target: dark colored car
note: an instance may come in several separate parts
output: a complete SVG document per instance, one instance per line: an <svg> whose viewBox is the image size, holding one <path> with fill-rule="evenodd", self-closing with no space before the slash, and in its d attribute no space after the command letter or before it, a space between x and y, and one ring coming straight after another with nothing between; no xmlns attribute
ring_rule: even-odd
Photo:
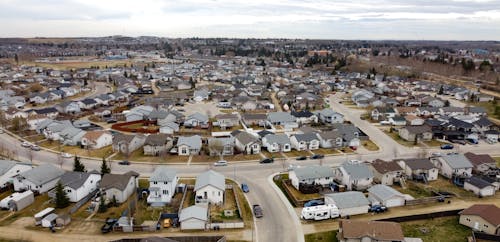
<svg viewBox="0 0 500 242"><path fill-rule="evenodd" d="M124 160L117 163L120 165L130 165L130 162L126 160Z"/></svg>
<svg viewBox="0 0 500 242"><path fill-rule="evenodd" d="M111 231L112 231L113 228L117 222L117 219L113 219L107 218L109 219L106 219L105 223L101 228L101 232L103 233L107 233Z"/></svg>
<svg viewBox="0 0 500 242"><path fill-rule="evenodd" d="M464 140L451 140L452 143L458 143L456 144L466 145L466 141Z"/></svg>
<svg viewBox="0 0 500 242"><path fill-rule="evenodd" d="M248 193L249 192L249 188L247 184L243 183L242 185L241 183L241 188L244 193Z"/></svg>
<svg viewBox="0 0 500 242"><path fill-rule="evenodd" d="M310 207L322 205L326 204L323 202L325 201L320 200L311 200L307 202L304 205L304 207Z"/></svg>
<svg viewBox="0 0 500 242"><path fill-rule="evenodd" d="M299 156L301 157L297 157L296 160L307 160L307 157L305 156Z"/></svg>
<svg viewBox="0 0 500 242"><path fill-rule="evenodd" d="M107 119L106 121L108 124L115 123L118 121L114 119Z"/></svg>
<svg viewBox="0 0 500 242"><path fill-rule="evenodd" d="M385 206L379 205L374 205L369 208L369 212L382 213L387 211L389 209Z"/></svg>
<svg viewBox="0 0 500 242"><path fill-rule="evenodd" d="M312 159L320 159L324 158L324 155L320 154L315 154L310 157Z"/></svg>
<svg viewBox="0 0 500 242"><path fill-rule="evenodd" d="M273 163L274 161L274 159L272 158L265 158L267 159L263 159L259 162L262 164L267 163Z"/></svg>
<svg viewBox="0 0 500 242"><path fill-rule="evenodd" d="M254 205L253 206L253 212L256 218L260 218L263 217L263 212L261 207L259 206L261 205L256 204Z"/></svg>
<svg viewBox="0 0 500 242"><path fill-rule="evenodd" d="M451 144L443 144L439 147L442 149L452 149L455 147Z"/></svg>

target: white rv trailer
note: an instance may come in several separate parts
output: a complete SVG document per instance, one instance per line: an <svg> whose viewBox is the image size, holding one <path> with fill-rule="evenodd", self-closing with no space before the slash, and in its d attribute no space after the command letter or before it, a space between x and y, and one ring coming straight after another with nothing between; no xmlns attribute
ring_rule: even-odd
<svg viewBox="0 0 500 242"><path fill-rule="evenodd" d="M301 214L301 218L307 220L322 220L339 217L340 216L339 209L333 204L329 204L327 205L322 205L310 207L304 207L302 210Z"/></svg>
<svg viewBox="0 0 500 242"><path fill-rule="evenodd" d="M55 208L49 207L45 209L34 215L36 225L41 225L42 223L43 218L44 218L50 214L52 214L55 210Z"/></svg>

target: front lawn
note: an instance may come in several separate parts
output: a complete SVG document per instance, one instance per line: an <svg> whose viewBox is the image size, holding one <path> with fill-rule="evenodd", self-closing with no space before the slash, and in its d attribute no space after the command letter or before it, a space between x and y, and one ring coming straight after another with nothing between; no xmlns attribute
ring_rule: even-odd
<svg viewBox="0 0 500 242"><path fill-rule="evenodd" d="M307 234L303 237L305 237L305 242L323 242L321 241L328 242L336 242L338 241L336 236L338 231L337 230L333 230L333 231L320 232L311 234Z"/></svg>
<svg viewBox="0 0 500 242"><path fill-rule="evenodd" d="M143 150L142 149L138 149L130 154L128 157L123 154L119 153L117 155L113 157L113 160L126 160L140 162L145 162L166 163L172 163L187 162L188 160L188 156L179 156L175 154L170 154L163 156L147 156L143 154Z"/></svg>
<svg viewBox="0 0 500 242"><path fill-rule="evenodd" d="M112 146L110 145L111 146L107 146L100 149L81 149L80 147L76 146L64 146L62 147L61 152L69 153L70 154L79 156L83 156L101 158L106 158L113 154Z"/></svg>
<svg viewBox="0 0 500 242"><path fill-rule="evenodd" d="M370 140L365 140L367 141L362 141L362 144L364 148L370 151L375 151L379 150L379 148L374 142Z"/></svg>
<svg viewBox="0 0 500 242"><path fill-rule="evenodd" d="M332 155L339 154L341 153L339 150L331 148L320 148L316 150L311 151L316 154L328 155Z"/></svg>
<svg viewBox="0 0 500 242"><path fill-rule="evenodd" d="M405 237L416 237L420 238L425 242L460 242L467 241L467 237L471 234L471 230L467 227L459 224L459 218L455 216L451 217L447 217L437 218L426 220L420 220L416 221L404 222L400 223L402 227Z"/></svg>

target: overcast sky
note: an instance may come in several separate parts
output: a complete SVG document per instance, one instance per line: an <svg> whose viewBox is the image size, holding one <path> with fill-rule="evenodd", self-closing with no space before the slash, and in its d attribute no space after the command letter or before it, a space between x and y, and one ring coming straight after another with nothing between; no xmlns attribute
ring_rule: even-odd
<svg viewBox="0 0 500 242"><path fill-rule="evenodd" d="M500 0L360 0L354 1L340 0L148 0L0 0L0 37L68 37L122 35L134 36L151 35L166 37L209 37L302 38L339 39L387 39L440 40L500 40Z"/></svg>

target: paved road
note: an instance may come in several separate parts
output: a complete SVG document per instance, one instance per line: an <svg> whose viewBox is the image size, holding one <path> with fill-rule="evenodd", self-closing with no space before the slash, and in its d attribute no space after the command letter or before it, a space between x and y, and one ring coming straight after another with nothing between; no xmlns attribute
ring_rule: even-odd
<svg viewBox="0 0 500 242"><path fill-rule="evenodd" d="M290 164L299 165L306 165L319 164L318 160L309 160L303 161L288 160L277 162L273 164L243 163L237 163L224 167L213 168L229 178L233 178L240 183L247 183L251 190L247 195L250 204L260 204L264 211L264 218L257 219L255 237L256 241L303 241L302 227L297 222L299 218L290 214L287 207L281 200L277 192L273 190L267 179L271 174L282 171ZM351 110L338 102L338 97L330 97L333 109L341 113L350 121L357 126L371 138L381 149L376 152L370 152L366 154L359 154L352 158L367 160L381 159L390 160L396 158L407 158L414 157L421 152L420 148L411 148L400 145L377 128L366 121L359 119L360 110ZM52 163L67 170L72 170L73 159L62 159L57 154L44 150L36 152L20 147L20 141L6 134L0 134L0 149L11 150L14 159L35 164ZM129 166L121 166L112 161L111 167L112 173L122 173L133 170L146 177L150 175L155 168L155 164L134 163ZM500 155L500 144L491 145L487 144L459 146L459 152L471 151L479 153L487 153L491 155ZM194 176L210 168L208 164L193 164L189 165L169 165L178 171L180 176ZM345 156L333 156L324 158L322 163L326 166L337 166L351 157ZM100 170L101 161L97 160L81 159L88 170ZM440 151L438 149L427 149L428 153Z"/></svg>

